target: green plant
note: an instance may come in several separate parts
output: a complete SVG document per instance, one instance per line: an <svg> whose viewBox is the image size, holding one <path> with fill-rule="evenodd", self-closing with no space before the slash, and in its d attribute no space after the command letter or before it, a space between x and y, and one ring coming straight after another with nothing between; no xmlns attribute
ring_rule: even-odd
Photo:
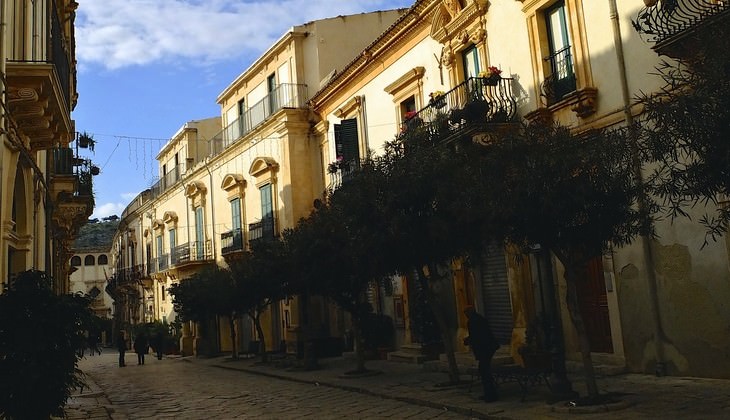
<svg viewBox="0 0 730 420"><path fill-rule="evenodd" d="M63 409L73 389L84 387L83 374L78 368L78 361L88 344L84 333L95 329L94 317L89 308L89 299L81 295L56 295L51 288L52 280L42 271L28 271L19 274L10 284L5 293L0 295L0 379L0 418L25 419L39 419L63 415Z"/></svg>

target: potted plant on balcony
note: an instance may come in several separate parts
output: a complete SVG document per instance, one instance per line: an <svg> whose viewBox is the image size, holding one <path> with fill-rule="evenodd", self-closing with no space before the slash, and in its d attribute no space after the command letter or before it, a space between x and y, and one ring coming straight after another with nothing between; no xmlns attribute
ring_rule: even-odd
<svg viewBox="0 0 730 420"><path fill-rule="evenodd" d="M91 135L85 132L82 133L78 135L78 146L82 148L89 148L92 152L94 151L95 141Z"/></svg>
<svg viewBox="0 0 730 420"><path fill-rule="evenodd" d="M463 113L464 119L469 123L482 122L486 121L488 111L490 106L489 102L485 99L480 97L481 98L475 98L467 103L464 108Z"/></svg>
<svg viewBox="0 0 730 420"><path fill-rule="evenodd" d="M442 91L434 91L429 94L430 99L429 104L431 107L440 109L446 106L446 102L445 93Z"/></svg>
<svg viewBox="0 0 730 420"><path fill-rule="evenodd" d="M479 73L478 77L483 79L485 85L490 86L497 86L500 80L502 79L501 74L501 70L494 66L489 66L487 71L483 71Z"/></svg>

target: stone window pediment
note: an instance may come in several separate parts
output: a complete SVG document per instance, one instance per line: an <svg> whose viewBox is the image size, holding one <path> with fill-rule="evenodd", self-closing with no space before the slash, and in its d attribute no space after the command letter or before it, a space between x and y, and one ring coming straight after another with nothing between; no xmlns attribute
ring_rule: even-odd
<svg viewBox="0 0 730 420"><path fill-rule="evenodd" d="M279 166L273 158L267 157L257 157L252 163L249 170L249 174L254 177L258 177L267 172L276 172Z"/></svg>

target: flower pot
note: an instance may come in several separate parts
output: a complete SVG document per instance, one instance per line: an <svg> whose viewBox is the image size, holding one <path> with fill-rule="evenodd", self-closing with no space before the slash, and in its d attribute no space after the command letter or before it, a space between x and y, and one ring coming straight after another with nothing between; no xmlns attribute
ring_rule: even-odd
<svg viewBox="0 0 730 420"><path fill-rule="evenodd" d="M485 78L484 83L488 86L496 86L498 85L500 80L501 80L501 76L499 75L494 74Z"/></svg>
<svg viewBox="0 0 730 420"><path fill-rule="evenodd" d="M429 101L430 106L438 109L442 108L446 106L446 102L444 97L438 97L440 98L433 99Z"/></svg>
<svg viewBox="0 0 730 420"><path fill-rule="evenodd" d="M100 172L100 168L96 166L92 166L90 169L90 173L93 175L98 175Z"/></svg>
<svg viewBox="0 0 730 420"><path fill-rule="evenodd" d="M464 111L464 118L468 123L483 122L486 120L486 115L489 108L489 103L484 100L475 100L470 102L465 106Z"/></svg>
<svg viewBox="0 0 730 420"><path fill-rule="evenodd" d="M652 7L656 5L658 0L644 0L644 3L646 7Z"/></svg>

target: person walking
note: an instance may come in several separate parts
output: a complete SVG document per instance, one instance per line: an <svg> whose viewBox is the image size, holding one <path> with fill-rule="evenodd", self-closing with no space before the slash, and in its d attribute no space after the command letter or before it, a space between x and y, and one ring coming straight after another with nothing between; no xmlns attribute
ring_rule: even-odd
<svg viewBox="0 0 730 420"><path fill-rule="evenodd" d="M470 306L465 309L467 320L468 337L464 338L464 344L470 346L475 357L478 362L478 368L484 392L482 399L487 402L498 401L498 394L495 382L491 372L491 361L496 351L500 346L493 334L487 319Z"/></svg>
<svg viewBox="0 0 730 420"><path fill-rule="evenodd" d="M119 353L119 367L123 367L127 365L125 365L125 352L127 348L127 345L125 337L124 331L120 330L117 335L116 342L117 349Z"/></svg>
<svg viewBox="0 0 730 420"><path fill-rule="evenodd" d="M163 332L158 330L155 335L153 345L154 349L156 352L157 358L158 360L162 360L164 345L165 347L165 338Z"/></svg>
<svg viewBox="0 0 730 420"><path fill-rule="evenodd" d="M145 354L147 354L149 349L149 343L147 337L145 333L141 333L137 335L134 344L134 349L137 354L138 360L138 365L143 365L145 361Z"/></svg>

